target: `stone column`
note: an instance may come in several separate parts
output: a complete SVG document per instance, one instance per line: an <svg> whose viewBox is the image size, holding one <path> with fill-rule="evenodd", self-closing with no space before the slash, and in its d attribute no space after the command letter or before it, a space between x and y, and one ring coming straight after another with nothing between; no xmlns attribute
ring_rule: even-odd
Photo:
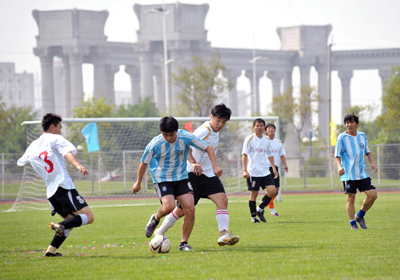
<svg viewBox="0 0 400 280"><path fill-rule="evenodd" d="M288 89L293 87L292 82L292 69L289 70L291 71L287 71L284 73L283 84L283 90L285 93Z"/></svg>
<svg viewBox="0 0 400 280"><path fill-rule="evenodd" d="M145 98L149 96L154 103L153 75L153 52L146 52L142 51L139 56L140 58L141 88L141 96L143 100Z"/></svg>
<svg viewBox="0 0 400 280"><path fill-rule="evenodd" d="M338 72L338 75L341 80L342 90L342 113L343 117L345 113L345 110L351 106L351 98L350 85L350 81L353 76L353 70L342 70Z"/></svg>
<svg viewBox="0 0 400 280"><path fill-rule="evenodd" d="M300 83L301 87L305 86L310 85L310 76L311 64L306 61L302 61L299 63L300 77Z"/></svg>
<svg viewBox="0 0 400 280"><path fill-rule="evenodd" d="M107 95L106 74L106 70L105 59L101 56L94 56L93 59L94 82L94 90L93 95L94 97L99 98L102 96L106 96Z"/></svg>
<svg viewBox="0 0 400 280"><path fill-rule="evenodd" d="M67 118L71 118L72 117L71 98L71 91L70 66L69 60L67 56L63 56L62 59L63 59L64 75L64 107L63 105L64 109L63 117Z"/></svg>
<svg viewBox="0 0 400 280"><path fill-rule="evenodd" d="M49 54L40 54L41 70L41 78L42 94L41 99L42 115L54 112L55 108L54 92L53 75L53 56Z"/></svg>
<svg viewBox="0 0 400 280"><path fill-rule="evenodd" d="M131 105L134 105L139 104L140 94L140 72L138 68L134 66L129 66L129 65L125 67L125 72L130 75L131 85Z"/></svg>
<svg viewBox="0 0 400 280"><path fill-rule="evenodd" d="M245 72L246 77L250 79L251 97L251 112L254 113L260 113L260 107L259 88L259 80L262 76L264 74L260 74L263 73L260 71L256 73L256 91L254 91L253 86L254 88L253 81L253 71L246 70L246 74Z"/></svg>
<svg viewBox="0 0 400 280"><path fill-rule="evenodd" d="M162 68L158 67L154 67L153 71L155 75L155 83L156 87L155 94L155 102L160 112L164 111L165 107L165 92L163 82L163 72Z"/></svg>
<svg viewBox="0 0 400 280"><path fill-rule="evenodd" d="M70 82L71 88L70 87L71 92L71 109L78 107L83 98L83 85L82 70L83 58L83 54L78 52L79 53L73 53L69 54L70 70L70 76L71 84Z"/></svg>
<svg viewBox="0 0 400 280"><path fill-rule="evenodd" d="M276 97L280 95L281 93L281 83L282 79L285 76L283 72L272 71L268 71L266 76L270 79L271 79L272 83L273 97Z"/></svg>
<svg viewBox="0 0 400 280"><path fill-rule="evenodd" d="M386 69L379 69L379 76L381 77L382 91L382 98L385 94L385 93L383 89L386 81L389 77L391 72L390 68Z"/></svg>
<svg viewBox="0 0 400 280"><path fill-rule="evenodd" d="M187 67L191 58L191 54L190 50L191 46L191 42L182 40L178 41L179 40L171 40L168 45L170 54L169 58L173 60L173 63L169 64L171 65L170 69L171 69L170 73L172 78L172 74L179 75L179 67ZM176 93L180 91L178 86L174 84L174 82L171 77L170 82L170 97L171 105L176 106L178 105L177 101L175 97Z"/></svg>
<svg viewBox="0 0 400 280"><path fill-rule="evenodd" d="M115 104L115 92L114 83L115 75L118 71L119 73L119 65L106 65L105 69L106 71L106 94L104 95L107 99L111 101L111 104Z"/></svg>
<svg viewBox="0 0 400 280"><path fill-rule="evenodd" d="M318 104L318 123L320 134L324 139L328 134L328 130L330 126L330 120L328 120L328 83L328 69L327 65L317 65L316 69L318 73L318 90L320 101Z"/></svg>
<svg viewBox="0 0 400 280"><path fill-rule="evenodd" d="M226 71L225 69L225 74L228 80L232 85L232 89L229 91L228 96L228 102L227 106L232 110L232 115L235 116L239 116L238 99L236 85L237 87L237 79L240 75L241 74L241 70L233 69L227 69Z"/></svg>

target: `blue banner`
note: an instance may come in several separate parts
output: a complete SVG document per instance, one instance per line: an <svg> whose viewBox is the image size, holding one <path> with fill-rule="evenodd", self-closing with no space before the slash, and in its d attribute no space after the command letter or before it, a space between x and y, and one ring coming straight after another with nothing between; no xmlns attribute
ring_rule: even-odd
<svg viewBox="0 0 400 280"><path fill-rule="evenodd" d="M86 139L86 141L89 154L90 152L99 151L100 149L98 141L97 124L98 123L93 122L88 124L81 130L82 133Z"/></svg>

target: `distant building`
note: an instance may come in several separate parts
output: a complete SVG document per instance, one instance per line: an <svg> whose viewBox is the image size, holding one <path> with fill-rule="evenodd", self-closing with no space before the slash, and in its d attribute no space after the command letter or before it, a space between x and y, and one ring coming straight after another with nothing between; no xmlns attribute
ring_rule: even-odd
<svg viewBox="0 0 400 280"><path fill-rule="evenodd" d="M30 106L34 110L34 83L33 74L24 72L22 73L15 73L15 63L0 63L0 92L1 102L4 102L8 108L12 106L19 107L26 107Z"/></svg>

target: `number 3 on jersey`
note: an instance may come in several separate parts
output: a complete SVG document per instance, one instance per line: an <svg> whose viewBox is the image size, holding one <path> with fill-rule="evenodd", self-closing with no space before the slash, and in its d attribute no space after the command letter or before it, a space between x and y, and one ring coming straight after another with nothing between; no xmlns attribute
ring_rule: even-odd
<svg viewBox="0 0 400 280"><path fill-rule="evenodd" d="M41 157L43 154L44 158L43 159L45 163L47 163L49 165L49 169L47 169L46 165L45 167L45 171L46 169L47 173L51 173L52 172L54 168L53 163L49 160L47 159L48 155L48 153L49 152L45 151L39 154L39 158L43 158Z"/></svg>

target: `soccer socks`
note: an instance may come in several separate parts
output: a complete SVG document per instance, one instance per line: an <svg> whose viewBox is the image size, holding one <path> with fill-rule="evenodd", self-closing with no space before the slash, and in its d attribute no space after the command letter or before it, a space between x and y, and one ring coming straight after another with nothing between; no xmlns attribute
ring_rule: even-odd
<svg viewBox="0 0 400 280"><path fill-rule="evenodd" d="M357 220L351 220L350 223L351 226L357 226L356 221Z"/></svg>
<svg viewBox="0 0 400 280"><path fill-rule="evenodd" d="M53 254L56 254L58 249L66 239L68 236L70 231L71 230L67 229L65 230L64 231L64 236L61 236L61 237L56 234L55 235L47 250L47 252L49 252Z"/></svg>
<svg viewBox="0 0 400 280"><path fill-rule="evenodd" d="M275 195L271 200L268 205L270 209L270 210L274 209L274 203L273 202L276 197Z"/></svg>
<svg viewBox="0 0 400 280"><path fill-rule="evenodd" d="M256 217L256 201L250 201L249 199L249 206L251 214L252 217Z"/></svg>
<svg viewBox="0 0 400 280"><path fill-rule="evenodd" d="M357 212L357 217L362 218L363 218L366 212L361 209L360 209L358 213Z"/></svg>
<svg viewBox="0 0 400 280"><path fill-rule="evenodd" d="M263 209L270 203L271 199L271 198L266 195L265 194L259 206L262 210Z"/></svg>
<svg viewBox="0 0 400 280"><path fill-rule="evenodd" d="M67 219L62 222L59 223L59 224L64 226L65 229L71 229L69 228L79 227L87 224L88 222L88 218L86 214L80 214L76 216L74 216L72 217Z"/></svg>
<svg viewBox="0 0 400 280"><path fill-rule="evenodd" d="M218 224L219 232L224 231L228 232L229 226L229 214L227 209L220 209L216 210L216 219Z"/></svg>
<svg viewBox="0 0 400 280"><path fill-rule="evenodd" d="M175 210L172 211L172 212L165 217L163 222L161 226L158 228L157 233L159 235L163 235L175 224L177 220L181 218L175 212Z"/></svg>

